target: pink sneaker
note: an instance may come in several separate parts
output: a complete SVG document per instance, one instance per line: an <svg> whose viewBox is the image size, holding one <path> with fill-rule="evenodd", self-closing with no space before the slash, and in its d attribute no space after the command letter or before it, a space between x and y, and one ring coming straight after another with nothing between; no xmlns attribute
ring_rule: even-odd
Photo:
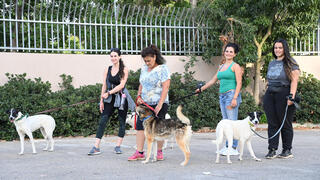
<svg viewBox="0 0 320 180"><path fill-rule="evenodd" d="M128 158L128 162L129 161L144 160L145 158L144 154L140 154L139 151L136 151L132 156Z"/></svg>
<svg viewBox="0 0 320 180"><path fill-rule="evenodd" d="M162 150L158 150L157 153L157 159L158 161L163 160L163 154Z"/></svg>

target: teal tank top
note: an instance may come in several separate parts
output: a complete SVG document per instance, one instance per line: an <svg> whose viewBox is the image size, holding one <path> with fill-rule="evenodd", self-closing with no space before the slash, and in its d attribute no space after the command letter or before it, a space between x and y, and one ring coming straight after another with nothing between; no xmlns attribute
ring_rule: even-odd
<svg viewBox="0 0 320 180"><path fill-rule="evenodd" d="M220 93L224 93L230 90L235 89L236 89L236 79L235 72L232 71L231 68L234 63L233 61L230 66L229 66L227 70L223 71L218 71L217 77L220 82L220 86L219 91Z"/></svg>

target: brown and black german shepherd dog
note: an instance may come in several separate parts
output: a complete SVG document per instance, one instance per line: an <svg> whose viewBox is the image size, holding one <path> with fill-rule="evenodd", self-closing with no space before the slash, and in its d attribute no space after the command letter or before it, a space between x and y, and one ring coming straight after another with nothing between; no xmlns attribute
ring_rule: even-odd
<svg viewBox="0 0 320 180"><path fill-rule="evenodd" d="M183 167L187 164L190 158L190 148L189 150L191 135L192 137L192 132L191 128L190 121L187 117L183 115L182 111L182 107L180 104L177 108L176 113L178 120L172 119L160 119L154 116L154 112L147 107L143 105L139 105L136 109L136 111L139 116L141 120L144 120L143 124L144 128L144 132L146 137L147 143L147 156L146 160L141 163L145 163L149 162L151 154L152 145L154 141L161 141L169 138L175 135L176 142L179 146L179 148L184 152L185 160L181 164ZM158 148L154 147L154 157L153 161L156 161L157 149Z"/></svg>

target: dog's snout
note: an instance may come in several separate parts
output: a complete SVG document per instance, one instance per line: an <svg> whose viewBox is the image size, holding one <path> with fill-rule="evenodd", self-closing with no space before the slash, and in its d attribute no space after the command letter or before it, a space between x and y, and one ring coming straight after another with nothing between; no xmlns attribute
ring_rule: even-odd
<svg viewBox="0 0 320 180"><path fill-rule="evenodd" d="M9 116L9 120L14 120L14 117L11 116L10 118Z"/></svg>

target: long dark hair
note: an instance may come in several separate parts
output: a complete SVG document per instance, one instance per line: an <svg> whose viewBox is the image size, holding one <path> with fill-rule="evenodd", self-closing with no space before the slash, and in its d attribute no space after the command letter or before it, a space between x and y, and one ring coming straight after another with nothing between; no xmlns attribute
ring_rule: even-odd
<svg viewBox="0 0 320 180"><path fill-rule="evenodd" d="M143 49L141 53L141 56L144 58L148 56L152 57L156 56L156 62L158 65L165 64L166 62L164 58L162 56L160 51L156 46L152 44L152 45L149 46Z"/></svg>
<svg viewBox="0 0 320 180"><path fill-rule="evenodd" d="M124 76L124 68L125 66L121 58L120 57L119 64L119 74L121 80ZM119 55L117 56L121 56L121 52L119 48L112 48L110 51L110 55L112 52L115 52Z"/></svg>
<svg viewBox="0 0 320 180"><path fill-rule="evenodd" d="M277 43L281 43L283 45L284 55L283 61L284 65L284 69L286 74L290 80L292 80L291 73L293 65L299 66L298 65L293 59L290 54L289 47L287 41L283 39L279 39L275 41L274 41L272 53L274 58L277 59L277 57L274 51L275 44Z"/></svg>
<svg viewBox="0 0 320 180"><path fill-rule="evenodd" d="M227 43L225 47L223 52L225 52L227 48L227 47L231 47L235 50L234 51L236 55L239 51L239 47L236 43L232 43L230 42L228 43ZM221 65L225 63L226 60L224 56L223 55L221 62L220 63Z"/></svg>

